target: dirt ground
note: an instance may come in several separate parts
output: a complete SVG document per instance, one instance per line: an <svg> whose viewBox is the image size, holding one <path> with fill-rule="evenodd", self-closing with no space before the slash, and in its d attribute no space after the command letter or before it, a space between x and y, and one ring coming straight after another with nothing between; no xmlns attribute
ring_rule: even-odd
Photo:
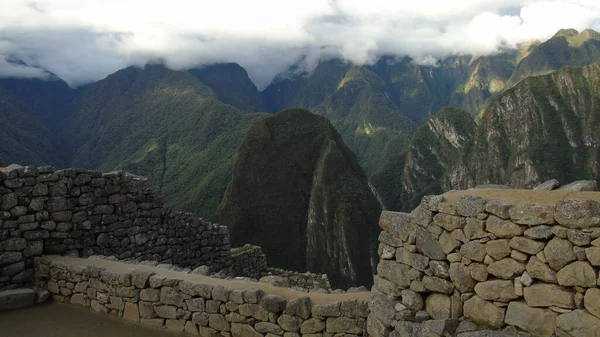
<svg viewBox="0 0 600 337"><path fill-rule="evenodd" d="M143 326L139 324L135 324L113 316L93 312L88 309L72 305L53 303L17 310L8 311L0 313L0 336L5 337L168 337L183 336L183 334Z"/></svg>
<svg viewBox="0 0 600 337"><path fill-rule="evenodd" d="M450 191L442 195L447 202L455 202L457 197L463 195L474 195L483 197L492 200L502 201L513 204L524 204L529 203L541 205L554 205L560 200L591 200L600 201L600 192L587 192L565 191L556 190L552 191L531 190L517 189L482 189L474 189L455 191Z"/></svg>
<svg viewBox="0 0 600 337"><path fill-rule="evenodd" d="M228 280L213 278L201 275L183 273L156 267L133 264L129 264L121 262L101 259L88 259L68 257L57 257L57 259L68 264L93 265L110 270L125 272L136 269L152 271L159 275L198 283L227 286L233 289L244 289L249 290L256 289L260 289L264 291L268 294L276 294L289 300L309 296L314 304L323 304L332 303L349 300L368 300L370 297L370 292L364 292L337 294L305 293L286 288L276 287L263 282L254 282L243 280Z"/></svg>

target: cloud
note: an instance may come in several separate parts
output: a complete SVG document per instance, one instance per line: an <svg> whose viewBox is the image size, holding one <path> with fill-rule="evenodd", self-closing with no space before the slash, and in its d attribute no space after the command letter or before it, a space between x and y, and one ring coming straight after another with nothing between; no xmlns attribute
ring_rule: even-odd
<svg viewBox="0 0 600 337"><path fill-rule="evenodd" d="M561 28L592 29L600 30L600 5L594 0L567 1L521 0L470 0L460 1L432 0L409 1L405 0L307 0L303 1L263 0L246 1L238 0L172 0L166 1L144 0L10 0L0 2L0 76L45 77L50 71L74 86L97 80L127 65L142 65L153 59L162 59L171 68L182 69L218 62L237 62L244 66L259 87L265 87L273 77L301 58L308 69L323 57L339 57L358 64L374 63L381 55L408 55L426 64L450 54L465 53L479 55L497 52L499 48L513 47L532 39L546 40Z"/></svg>

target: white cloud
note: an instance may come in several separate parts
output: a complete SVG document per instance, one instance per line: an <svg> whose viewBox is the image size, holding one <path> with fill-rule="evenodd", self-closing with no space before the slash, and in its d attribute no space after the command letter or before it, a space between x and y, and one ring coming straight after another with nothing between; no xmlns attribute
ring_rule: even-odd
<svg viewBox="0 0 600 337"><path fill-rule="evenodd" d="M532 39L548 39L560 28L591 29L600 30L600 5L594 0L567 1L521 0L472 0L458 1L436 0L311 0L299 1L277 0L197 0L193 1L179 0L162 1L142 0L4 0L0 2L0 46L10 44L10 48L0 48L0 76L45 76L43 69L56 74L74 86L99 79L127 65L141 65L151 59L164 59L169 66L178 69L216 62L237 62L246 68L259 87L264 87L275 74L284 70L302 55L309 55L306 62L308 67L322 56L339 57L357 63L371 63L384 54L408 55L426 63L452 53L486 54L495 52L501 46L512 47ZM21 60L25 65L8 62L16 59Z"/></svg>

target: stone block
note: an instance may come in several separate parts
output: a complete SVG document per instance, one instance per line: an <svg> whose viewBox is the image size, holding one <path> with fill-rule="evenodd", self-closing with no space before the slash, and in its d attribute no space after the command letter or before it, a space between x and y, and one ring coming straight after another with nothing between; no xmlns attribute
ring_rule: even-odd
<svg viewBox="0 0 600 337"><path fill-rule="evenodd" d="M464 303L464 307L463 308L465 317L477 324L483 325L487 327L498 329L503 326L505 310L506 309L498 307L491 302L486 301L475 295Z"/></svg>
<svg viewBox="0 0 600 337"><path fill-rule="evenodd" d="M547 337L552 336L556 328L556 322L557 314L547 309L535 308L531 308L521 301L510 302L506 312L505 322L510 325L516 326L526 331L534 336Z"/></svg>
<svg viewBox="0 0 600 337"><path fill-rule="evenodd" d="M519 204L512 207L509 211L510 217L512 221L518 224L534 225L549 224L554 224L554 210L552 206L548 206L532 204Z"/></svg>
<svg viewBox="0 0 600 337"><path fill-rule="evenodd" d="M481 282L477 284L474 288L475 292L481 299L490 301L503 302L508 302L515 299L519 297L516 293L513 280L491 280L489 281Z"/></svg>
<svg viewBox="0 0 600 337"><path fill-rule="evenodd" d="M557 222L562 225L569 228L584 228L597 227L600 223L600 203L592 200L558 200L554 213Z"/></svg>
<svg viewBox="0 0 600 337"><path fill-rule="evenodd" d="M523 234L523 230L522 227L510 221L504 220L499 218L495 216L490 216L486 221L486 231L493 234L499 238L507 238L509 239L515 236L519 236Z"/></svg>
<svg viewBox="0 0 600 337"><path fill-rule="evenodd" d="M33 289L15 289L0 291L0 311L23 308L33 305L35 303L36 293Z"/></svg>
<svg viewBox="0 0 600 337"><path fill-rule="evenodd" d="M562 308L571 309L575 308L574 303L574 293L567 288L552 284L537 283L524 288L524 295L525 301L529 307L547 307L554 306Z"/></svg>
<svg viewBox="0 0 600 337"><path fill-rule="evenodd" d="M596 278L597 276L592 266L588 262L580 261L576 261L562 268L557 274L557 280L559 285L566 286L574 286L585 287L587 288L596 286Z"/></svg>

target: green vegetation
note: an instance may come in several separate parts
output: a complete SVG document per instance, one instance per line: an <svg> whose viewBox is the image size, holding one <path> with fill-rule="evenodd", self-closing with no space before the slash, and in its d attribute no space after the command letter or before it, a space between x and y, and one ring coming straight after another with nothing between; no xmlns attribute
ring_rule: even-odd
<svg viewBox="0 0 600 337"><path fill-rule="evenodd" d="M270 265L295 270L327 273L335 286L365 285L372 284L372 269L369 261L376 255L377 223L381 208L369 188L367 178L358 163L355 156L344 144L340 136L327 119L301 109L290 109L268 118L256 121L248 131L239 149L231 181L219 210L217 221L230 227L232 244L239 245L248 242L261 246L267 255Z"/></svg>

